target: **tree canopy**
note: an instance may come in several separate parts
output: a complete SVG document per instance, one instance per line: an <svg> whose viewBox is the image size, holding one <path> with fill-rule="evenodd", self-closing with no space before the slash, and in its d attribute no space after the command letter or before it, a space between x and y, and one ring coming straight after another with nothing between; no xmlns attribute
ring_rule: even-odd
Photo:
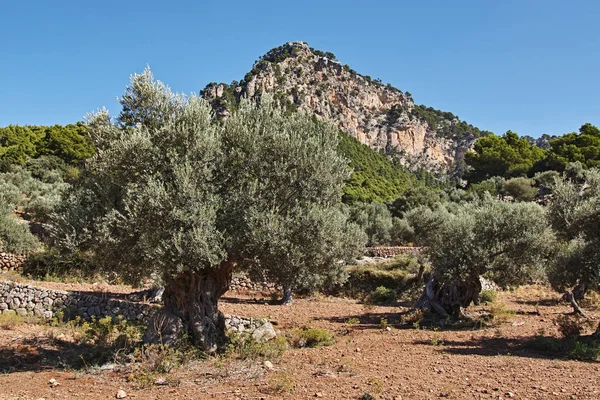
<svg viewBox="0 0 600 400"><path fill-rule="evenodd" d="M482 200L462 205L455 205L450 209L438 206L436 210L417 214L415 209L409 216L409 221L415 220L415 234L426 247L426 253L435 271L420 302L420 306L428 307L442 315L457 315L462 308L466 308L472 301L476 301L481 289L479 277L485 275L505 284L518 284L539 273L546 259L552 239L552 235L546 222L543 208L533 203L511 203L494 200L489 195Z"/></svg>
<svg viewBox="0 0 600 400"><path fill-rule="evenodd" d="M580 126L579 133L573 132L555 138L550 141L550 148L546 157L535 166L535 171L554 170L562 172L569 163L576 162L580 162L584 168L600 167L600 129L589 123Z"/></svg>
<svg viewBox="0 0 600 400"><path fill-rule="evenodd" d="M526 138L521 138L514 132L508 131L501 137L495 135L491 135L478 139L474 146L474 151L470 151L466 153L465 160L470 169L465 176L469 181L476 182L480 182L495 176L499 176L507 179L528 174L534 165L543 158L545 154L543 150L528 142Z"/></svg>
<svg viewBox="0 0 600 400"><path fill-rule="evenodd" d="M85 132L85 126L81 123L63 126L59 125L49 126L25 126L11 125L0 129L0 161L10 164L24 165L28 159L48 155L56 156L69 164L78 163L92 156L95 150L89 138Z"/></svg>
<svg viewBox="0 0 600 400"><path fill-rule="evenodd" d="M549 207L548 219L562 242L561 251L549 274L550 281L557 290L564 290L578 284L583 287L583 292L600 287L600 171L594 168L584 172L580 179L572 179L566 174L556 182L553 192L553 197Z"/></svg>
<svg viewBox="0 0 600 400"><path fill-rule="evenodd" d="M80 180L65 203L59 223L63 246L91 250L102 265L117 270L124 278L135 281L150 276L161 276L165 283L163 325L151 327L147 340L173 341L185 331L198 346L211 351L224 340L224 320L216 306L219 298L227 289L234 268L258 269L283 284L293 284L304 277L329 273L335 265L361 248L364 239L353 224L347 223L340 213L341 191L348 172L346 161L337 154L338 132L331 126L314 120L300 112L287 117L269 96L263 96L258 104L244 99L237 111L223 123L215 123L209 103L200 98L177 95L153 77L148 69L141 74L134 74L122 100L123 110L115 123L104 109L92 116L87 126L98 152L88 162Z"/></svg>

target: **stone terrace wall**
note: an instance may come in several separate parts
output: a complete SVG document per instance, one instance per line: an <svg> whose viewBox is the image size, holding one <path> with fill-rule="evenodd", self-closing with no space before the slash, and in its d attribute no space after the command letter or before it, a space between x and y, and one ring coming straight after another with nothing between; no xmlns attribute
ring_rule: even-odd
<svg viewBox="0 0 600 400"><path fill-rule="evenodd" d="M46 289L12 282L0 282L0 313L15 313L21 316L36 316L48 319L53 317L55 312L62 309L67 309L87 319L93 316L100 317L121 315L129 320L136 320L145 322L157 311L157 306L103 297L82 293Z"/></svg>
<svg viewBox="0 0 600 400"><path fill-rule="evenodd" d="M396 247L370 247L366 248L365 253L366 256L375 257L384 257L382 258L393 257L402 254L417 254L422 251L422 247L394 246Z"/></svg>
<svg viewBox="0 0 600 400"><path fill-rule="evenodd" d="M273 291L280 289L273 283L265 282L255 282L250 279L245 273L236 273L232 278L230 286L228 291L255 291L259 292L264 291Z"/></svg>
<svg viewBox="0 0 600 400"><path fill-rule="evenodd" d="M18 269L25 261L26 257L4 252L0 252L0 271L9 271Z"/></svg>

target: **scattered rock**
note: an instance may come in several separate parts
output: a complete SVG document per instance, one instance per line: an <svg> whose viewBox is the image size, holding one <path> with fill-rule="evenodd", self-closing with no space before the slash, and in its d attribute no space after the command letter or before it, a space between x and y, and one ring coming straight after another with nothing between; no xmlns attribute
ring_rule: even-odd
<svg viewBox="0 0 600 400"><path fill-rule="evenodd" d="M273 326L270 322L265 322L261 327L256 328L252 334L252 336L258 343L265 342L277 336Z"/></svg>
<svg viewBox="0 0 600 400"><path fill-rule="evenodd" d="M118 399L122 399L127 397L127 393L124 390L120 389L116 394L116 398Z"/></svg>
<svg viewBox="0 0 600 400"><path fill-rule="evenodd" d="M266 360L263 364L266 369L271 371L274 370L274 366L273 365L270 361Z"/></svg>

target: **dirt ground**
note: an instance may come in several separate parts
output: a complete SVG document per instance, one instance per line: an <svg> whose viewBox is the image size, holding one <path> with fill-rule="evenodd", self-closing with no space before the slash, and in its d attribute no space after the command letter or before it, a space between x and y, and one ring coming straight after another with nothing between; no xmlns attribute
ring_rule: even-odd
<svg viewBox="0 0 600 400"><path fill-rule="evenodd" d="M291 306L282 306L252 296L227 293L219 306L224 313L252 317L268 317L283 334L295 327L325 328L335 334L335 344L327 347L306 349L288 349L281 358L270 360L275 367L271 370L265 367L262 360L240 360L217 358L193 362L165 376L161 383L142 389L127 379L128 373L95 368L85 371L65 370L53 364L60 360L60 350L51 339L50 327L27 324L0 331L0 355L6 364L19 359L14 369L0 376L0 399L113 399L121 388L130 399L272 399L289 398L366 399L370 398L389 399L600 399L600 363L560 359L525 346L526 341L542 331L547 335L557 335L554 318L571 310L564 304L557 304L558 295L544 288L531 286L500 294L500 301L516 313L502 323L481 329L423 329L401 321L408 309L400 306L366 306L354 300L324 297L299 299ZM586 309L594 320L600 318L597 308L590 304ZM358 318L359 324L347 324L351 318ZM388 329L380 322L387 318ZM48 384L54 378L59 385ZM485 305L474 310L486 310Z"/></svg>

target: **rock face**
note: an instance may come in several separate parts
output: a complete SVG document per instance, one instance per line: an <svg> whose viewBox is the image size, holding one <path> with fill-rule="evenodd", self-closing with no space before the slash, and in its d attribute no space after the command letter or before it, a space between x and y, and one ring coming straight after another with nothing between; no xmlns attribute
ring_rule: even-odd
<svg viewBox="0 0 600 400"><path fill-rule="evenodd" d="M410 94L357 73L334 59L332 54L313 50L304 42L292 42L272 50L260 59L240 83L234 81L232 85L211 83L201 93L214 107L219 117L226 118L242 96L255 97L263 93L270 93L290 110L303 109L320 118L333 122L342 131L356 138L361 142L388 154L398 156L403 164L410 168L425 168L431 171L448 171L472 145L480 131L466 124L450 113L445 113L415 105Z"/></svg>

